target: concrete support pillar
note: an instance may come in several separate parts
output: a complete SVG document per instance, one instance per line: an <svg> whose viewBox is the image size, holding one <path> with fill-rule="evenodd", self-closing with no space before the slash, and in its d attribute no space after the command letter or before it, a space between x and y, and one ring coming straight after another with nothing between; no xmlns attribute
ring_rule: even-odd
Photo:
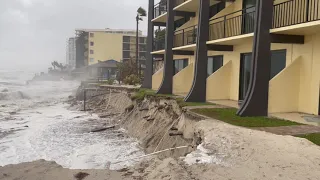
<svg viewBox="0 0 320 180"><path fill-rule="evenodd" d="M174 0L167 0L167 19L166 26L165 45L164 66L163 79L161 84L157 92L159 94L172 94L173 80L173 49L172 51L173 46L174 28L174 10L173 12L174 4Z"/></svg>
<svg viewBox="0 0 320 180"><path fill-rule="evenodd" d="M270 30L272 26L273 5L273 1L265 0L257 0L256 8L255 21L254 38L253 47L253 51L250 84L249 82L248 92L244 101L237 114L241 116L268 116L268 102L269 86L271 63L271 49Z"/></svg>
<svg viewBox="0 0 320 180"><path fill-rule="evenodd" d="M144 80L142 86L144 88L152 89L152 84L153 66L153 57L151 53L153 50L153 44L154 28L153 24L152 19L154 19L154 0L149 0L148 15L148 27L147 44L146 63L146 68L144 72Z"/></svg>
<svg viewBox="0 0 320 180"><path fill-rule="evenodd" d="M208 59L207 52L207 47L206 42L208 41L209 35L209 12L210 0L200 0L199 19L198 23L197 36L197 45L195 61L194 77L193 82L191 89L189 93L185 99L185 101L190 102L205 102L206 100L206 90L207 68L207 63Z"/></svg>

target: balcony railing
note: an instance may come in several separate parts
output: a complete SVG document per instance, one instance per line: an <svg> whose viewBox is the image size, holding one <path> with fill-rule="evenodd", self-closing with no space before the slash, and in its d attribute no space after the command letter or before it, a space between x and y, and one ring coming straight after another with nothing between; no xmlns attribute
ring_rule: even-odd
<svg viewBox="0 0 320 180"><path fill-rule="evenodd" d="M159 37L156 39L155 37L153 44L153 51L155 51L164 50L165 48L165 37Z"/></svg>
<svg viewBox="0 0 320 180"><path fill-rule="evenodd" d="M255 6L253 6L248 8L233 12L224 16L213 19L210 21L209 34L209 40L213 40L225 38L244 34L252 33L254 29L255 13Z"/></svg>
<svg viewBox="0 0 320 180"><path fill-rule="evenodd" d="M290 0L285 2L274 5L273 10L273 15L272 28L277 28L289 26L313 21L320 20L320 0ZM209 40L213 40L246 34L254 32L255 18L256 15L254 6L251 7L234 12L221 17L216 18L210 21Z"/></svg>
<svg viewBox="0 0 320 180"><path fill-rule="evenodd" d="M320 0L291 0L285 2L274 5L273 20L273 25L272 23L273 28L278 28L293 25L319 20L320 20Z"/></svg>
<svg viewBox="0 0 320 180"><path fill-rule="evenodd" d="M167 12L167 1L160 1L159 3L154 6L154 18L156 18L163 14Z"/></svg>
<svg viewBox="0 0 320 180"><path fill-rule="evenodd" d="M175 0L174 5L174 7L176 7L189 0Z"/></svg>
<svg viewBox="0 0 320 180"><path fill-rule="evenodd" d="M196 43L197 35L197 25L195 26L193 26L185 28L181 30L175 31L174 40L174 47L178 47L187 45L194 44Z"/></svg>

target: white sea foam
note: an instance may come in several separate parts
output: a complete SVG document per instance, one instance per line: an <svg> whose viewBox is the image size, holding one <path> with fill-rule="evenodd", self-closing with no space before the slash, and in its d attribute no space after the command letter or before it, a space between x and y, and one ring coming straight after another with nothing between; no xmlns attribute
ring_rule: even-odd
<svg viewBox="0 0 320 180"><path fill-rule="evenodd" d="M72 111L67 109L68 104L62 103L75 89L80 82L68 81L61 81L59 82L37 82L22 86L12 85L7 85L8 92L14 92L21 91L29 98L9 98L0 100L0 166L24 162L28 162L40 159L54 161L66 168L79 169L102 169L110 166L111 169L115 169L134 163L132 162L124 162L120 164L111 163L143 155L143 152L136 147L137 143L134 139L117 135L125 133L120 131L108 131L97 133L89 133L91 129L101 126L104 122L98 118L98 116L76 111Z"/></svg>

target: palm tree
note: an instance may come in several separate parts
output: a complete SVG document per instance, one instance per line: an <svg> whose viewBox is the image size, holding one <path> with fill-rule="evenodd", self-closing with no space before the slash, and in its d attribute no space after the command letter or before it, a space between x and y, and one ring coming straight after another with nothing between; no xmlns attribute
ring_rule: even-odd
<svg viewBox="0 0 320 180"><path fill-rule="evenodd" d="M139 70L138 72L138 68L136 72L140 77L141 71L141 67L139 61L139 31L138 33L139 29L139 21L143 21L142 17L144 17L148 14L146 14L146 10L141 7L139 7L137 11L136 21L137 25L136 34L136 61L137 69L139 66Z"/></svg>

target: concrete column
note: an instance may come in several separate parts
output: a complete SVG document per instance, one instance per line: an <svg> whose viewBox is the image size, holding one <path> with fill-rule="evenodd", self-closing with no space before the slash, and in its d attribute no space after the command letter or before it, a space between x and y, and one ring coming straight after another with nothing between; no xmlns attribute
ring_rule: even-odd
<svg viewBox="0 0 320 180"><path fill-rule="evenodd" d="M256 9L255 25L254 34L252 67L251 68L252 72L248 89L248 92L244 101L237 114L241 116L268 116L268 101L269 85L271 65L271 49L270 30L272 26L273 5L273 1L265 0L257 0Z"/></svg>
<svg viewBox="0 0 320 180"><path fill-rule="evenodd" d="M149 0L148 15L148 27L147 44L146 63L146 68L144 72L144 80L142 86L144 88L152 89L152 84L153 66L153 57L151 53L153 50L153 43L154 27L152 21L153 18L154 20L154 0Z"/></svg>
<svg viewBox="0 0 320 180"><path fill-rule="evenodd" d="M174 10L173 12L174 4L174 0L167 0L167 19L166 26L165 45L164 66L163 79L161 84L157 92L159 94L172 94L173 80L173 49L172 51L173 46L174 28Z"/></svg>
<svg viewBox="0 0 320 180"><path fill-rule="evenodd" d="M189 93L185 99L185 101L190 102L205 102L206 100L206 90L207 68L207 63L208 59L207 52L207 47L206 42L208 41L209 35L209 12L210 0L200 0L199 19L198 23L197 36L197 45L195 61L194 77L193 82L191 89Z"/></svg>

